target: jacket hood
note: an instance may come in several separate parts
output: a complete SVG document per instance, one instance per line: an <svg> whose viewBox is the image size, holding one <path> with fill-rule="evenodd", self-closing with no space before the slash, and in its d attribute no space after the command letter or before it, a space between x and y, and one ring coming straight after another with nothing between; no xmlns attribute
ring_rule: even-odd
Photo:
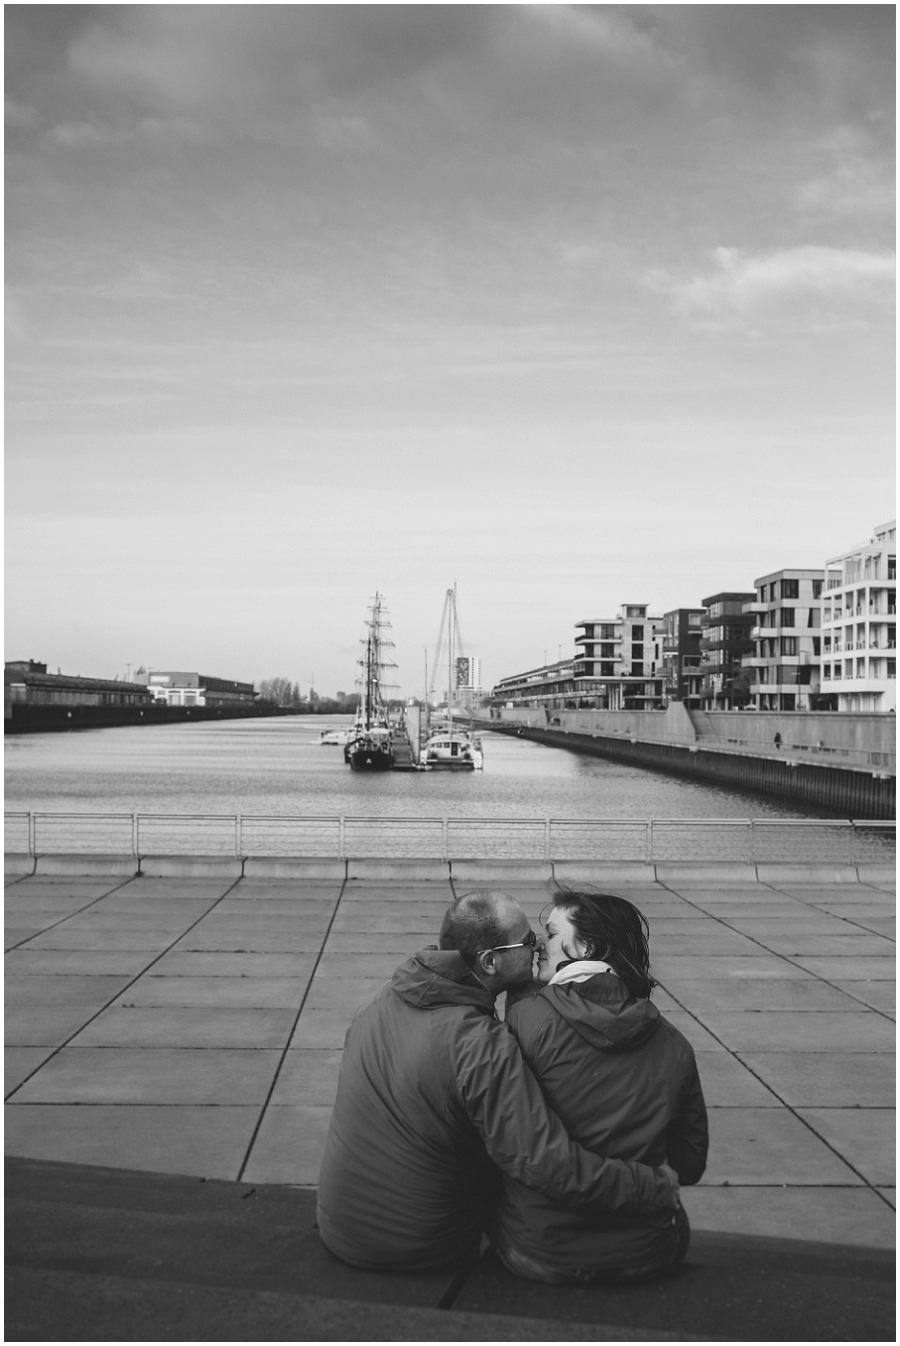
<svg viewBox="0 0 900 1346"><path fill-rule="evenodd" d="M660 1021L660 1012L649 999L631 999L620 979L609 971L592 977L585 981L546 986L540 993L573 1030L597 1050L611 1052L629 1051L643 1045L657 1029Z"/></svg>
<svg viewBox="0 0 900 1346"><path fill-rule="evenodd" d="M391 988L412 1008L427 1009L450 1005L473 1006L493 1015L493 1000L485 988L474 976L459 953L428 948L418 953L397 968L391 980Z"/></svg>

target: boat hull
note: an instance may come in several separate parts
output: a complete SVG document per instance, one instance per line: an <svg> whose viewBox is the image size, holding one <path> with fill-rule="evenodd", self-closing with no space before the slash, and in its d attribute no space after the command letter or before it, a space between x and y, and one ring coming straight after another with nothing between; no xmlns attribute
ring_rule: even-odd
<svg viewBox="0 0 900 1346"><path fill-rule="evenodd" d="M366 771L383 771L393 769L394 763L393 751L389 744L366 742L358 740L345 746L345 760L353 770Z"/></svg>

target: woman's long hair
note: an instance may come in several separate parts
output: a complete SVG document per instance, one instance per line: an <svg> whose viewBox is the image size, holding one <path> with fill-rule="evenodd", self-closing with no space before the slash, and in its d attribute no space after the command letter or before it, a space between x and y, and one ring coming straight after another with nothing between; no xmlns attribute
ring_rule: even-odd
<svg viewBox="0 0 900 1346"><path fill-rule="evenodd" d="M553 906L565 912L575 930L588 949L585 958L606 961L623 983L631 996L638 998L649 998L656 983L650 972L649 943L649 927L646 919L637 907L624 898L600 892L560 888L553 893Z"/></svg>

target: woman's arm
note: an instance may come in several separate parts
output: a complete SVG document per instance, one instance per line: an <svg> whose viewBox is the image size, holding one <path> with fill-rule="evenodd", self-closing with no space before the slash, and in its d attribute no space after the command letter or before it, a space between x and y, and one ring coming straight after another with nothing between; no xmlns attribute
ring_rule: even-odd
<svg viewBox="0 0 900 1346"><path fill-rule="evenodd" d="M677 1118L670 1122L667 1133L667 1162L677 1172L680 1184L691 1185L697 1183L705 1171L709 1142L707 1112L695 1060L683 1107Z"/></svg>

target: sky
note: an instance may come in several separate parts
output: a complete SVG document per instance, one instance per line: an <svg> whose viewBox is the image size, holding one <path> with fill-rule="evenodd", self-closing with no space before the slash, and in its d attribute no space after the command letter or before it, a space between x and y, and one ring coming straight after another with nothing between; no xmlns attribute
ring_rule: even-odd
<svg viewBox="0 0 900 1346"><path fill-rule="evenodd" d="M894 5L6 5L6 655L85 675L122 677L139 665L254 681L282 675L325 694L352 690L368 608L377 590L390 610L400 692L422 694L447 589L456 583L463 652L481 655L485 685L573 650L576 623L638 602L661 614L787 566L819 567L894 516Z"/></svg>

